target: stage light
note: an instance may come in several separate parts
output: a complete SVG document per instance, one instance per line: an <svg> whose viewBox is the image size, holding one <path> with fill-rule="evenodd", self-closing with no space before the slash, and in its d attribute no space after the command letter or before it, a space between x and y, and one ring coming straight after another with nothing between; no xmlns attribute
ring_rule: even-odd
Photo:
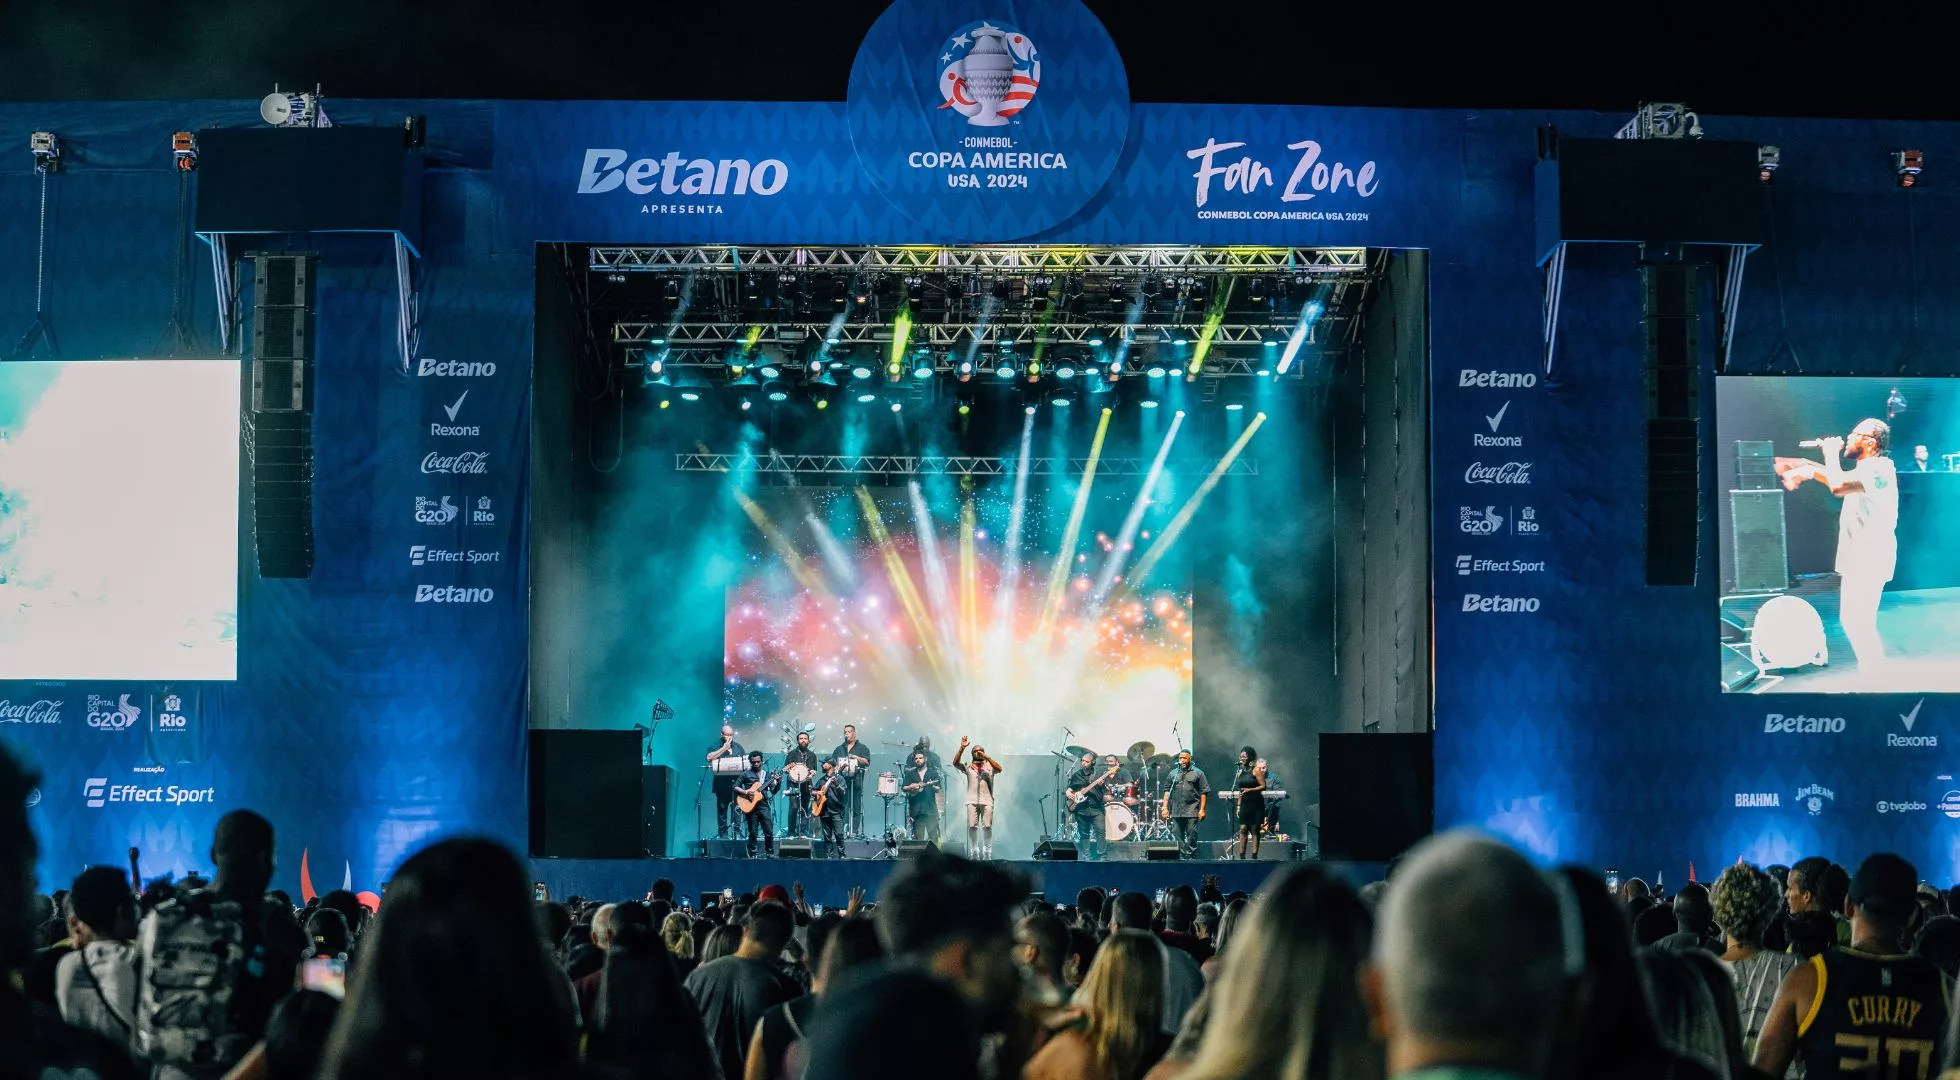
<svg viewBox="0 0 1960 1080"><path fill-rule="evenodd" d="M757 369L758 373L765 379L774 379L779 377L781 371L775 364L764 364ZM742 367L738 364L732 366L731 370L739 374Z"/></svg>
<svg viewBox="0 0 1960 1080"><path fill-rule="evenodd" d="M996 278L992 284L991 294L995 300L1004 301L1010 297L1011 283L1007 278Z"/></svg>
<svg viewBox="0 0 1960 1080"><path fill-rule="evenodd" d="M667 344L667 339L663 337L652 337L647 339L648 344L659 346Z"/></svg>
<svg viewBox="0 0 1960 1080"><path fill-rule="evenodd" d="M784 391L778 389L767 394L768 399L773 402L781 402L787 400L788 394Z"/></svg>
<svg viewBox="0 0 1960 1080"><path fill-rule="evenodd" d="M1059 407L1067 407L1071 403L1069 398L1061 395L1050 400L1051 405Z"/></svg>
<svg viewBox="0 0 1960 1080"><path fill-rule="evenodd" d="M969 414L971 410L970 404L961 401L957 407L957 411L959 415L964 416Z"/></svg>
<svg viewBox="0 0 1960 1080"><path fill-rule="evenodd" d="M852 370L853 377L859 379L867 379L871 377L873 373L871 368L860 362Z"/></svg>
<svg viewBox="0 0 1960 1080"><path fill-rule="evenodd" d="M1228 411L1240 411L1244 408L1244 404L1240 402L1230 402L1223 407Z"/></svg>
<svg viewBox="0 0 1960 1080"><path fill-rule="evenodd" d="M902 402L895 401L890 404L891 411L895 413L902 411L903 406Z"/></svg>
<svg viewBox="0 0 1960 1080"><path fill-rule="evenodd" d="M661 410L665 410L671 408L671 402L667 399L663 398L658 402L658 406Z"/></svg>
<svg viewBox="0 0 1960 1080"><path fill-rule="evenodd" d="M957 366L958 377L961 382L966 382L970 380L975 370L972 360L964 360Z"/></svg>
<svg viewBox="0 0 1960 1080"><path fill-rule="evenodd" d="M1042 364L1037 360L1029 362L1028 369L1028 375L1031 380L1038 380L1042 372Z"/></svg>
<svg viewBox="0 0 1960 1080"><path fill-rule="evenodd" d="M924 380L929 379L934 375L935 371L931 358L927 356L914 361L913 375L915 379Z"/></svg>
<svg viewBox="0 0 1960 1080"><path fill-rule="evenodd" d="M761 290L758 275L750 273L743 276L743 289L745 299L751 301L759 299Z"/></svg>
<svg viewBox="0 0 1960 1080"><path fill-rule="evenodd" d="M1102 347L1106 339L1103 333L1099 331L1091 334L1087 339L1087 344L1096 347Z"/></svg>
<svg viewBox="0 0 1960 1080"><path fill-rule="evenodd" d="M828 399L820 398L815 403L815 407L820 411L828 409L829 402Z"/></svg>
<svg viewBox="0 0 1960 1080"><path fill-rule="evenodd" d="M1159 379L1164 378L1167 373L1167 369L1160 364L1153 363L1145 372L1151 379Z"/></svg>
<svg viewBox="0 0 1960 1080"><path fill-rule="evenodd" d="M1766 185L1773 182L1774 174L1780 166L1780 148L1772 145L1758 147L1759 180Z"/></svg>
<svg viewBox="0 0 1960 1080"><path fill-rule="evenodd" d="M683 401L692 402L700 401L700 393L690 390L684 390L678 395Z"/></svg>
<svg viewBox="0 0 1960 1080"><path fill-rule="evenodd" d="M1064 363L1056 369L1055 373L1057 378L1063 380L1073 379L1076 374L1076 369L1071 365Z"/></svg>
<svg viewBox="0 0 1960 1080"><path fill-rule="evenodd" d="M844 309L849 299L849 285L844 277L835 277L832 281L832 303L834 308L840 310Z"/></svg>
<svg viewBox="0 0 1960 1080"><path fill-rule="evenodd" d="M1027 405L1025 408L1025 414L1031 416L1035 414L1036 410L1036 406L1032 405Z"/></svg>
<svg viewBox="0 0 1960 1080"><path fill-rule="evenodd" d="M996 377L1003 379L1013 379L1016 373L1016 367L1011 360L1002 359L998 364L995 370Z"/></svg>
<svg viewBox="0 0 1960 1080"><path fill-rule="evenodd" d="M1923 152L1918 150L1903 150L1892 155L1899 186L1903 188L1911 188L1916 185L1918 177L1923 170Z"/></svg>
<svg viewBox="0 0 1960 1080"><path fill-rule="evenodd" d="M833 333L827 335L824 339L825 344L830 345L835 345L840 343L840 337Z"/></svg>
<svg viewBox="0 0 1960 1080"><path fill-rule="evenodd" d="M666 361L661 357L655 357L647 361L646 368L647 374L652 377L657 377L664 374Z"/></svg>
<svg viewBox="0 0 1960 1080"><path fill-rule="evenodd" d="M925 291L924 279L917 277L907 279L907 297L910 304L916 305L924 301Z"/></svg>
<svg viewBox="0 0 1960 1080"><path fill-rule="evenodd" d="M677 279L669 278L665 283L662 296L669 305L676 305L681 298L682 292L681 282Z"/></svg>
<svg viewBox="0 0 1960 1080"><path fill-rule="evenodd" d="M749 411L752 407L753 403L750 399L744 398L739 401L739 408L743 411Z"/></svg>
<svg viewBox="0 0 1960 1080"><path fill-rule="evenodd" d="M893 360L886 365L886 372L888 377L895 380L900 376L902 370L902 366L899 361Z"/></svg>
<svg viewBox="0 0 1960 1080"><path fill-rule="evenodd" d="M1147 398L1139 402L1140 407L1148 409L1154 409L1160 405L1156 400Z"/></svg>
<svg viewBox="0 0 1960 1080"><path fill-rule="evenodd" d="M856 400L860 403L870 403L876 400L876 394L868 392L857 394Z"/></svg>
<svg viewBox="0 0 1960 1080"><path fill-rule="evenodd" d="M1249 283L1248 297L1251 302L1256 304L1265 302L1267 295L1267 280L1262 277L1252 277Z"/></svg>
<svg viewBox="0 0 1960 1080"><path fill-rule="evenodd" d="M1272 370L1263 368L1256 371L1256 375L1261 378L1266 378L1272 376Z"/></svg>

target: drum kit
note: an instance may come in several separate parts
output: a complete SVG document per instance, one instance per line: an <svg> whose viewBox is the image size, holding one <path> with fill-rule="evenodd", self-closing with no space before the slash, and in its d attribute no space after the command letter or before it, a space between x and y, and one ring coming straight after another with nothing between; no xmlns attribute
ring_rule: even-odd
<svg viewBox="0 0 1960 1080"><path fill-rule="evenodd" d="M1104 840L1109 841L1169 841L1177 838L1165 807L1175 759L1172 755L1158 753L1152 741L1144 740L1132 744L1124 755L1120 771L1105 786L1108 793L1104 806ZM1086 755L1101 760L1104 756L1087 747L1070 744L1062 751L1053 752L1058 759L1078 762ZM1061 831L1073 839L1073 822L1065 822ZM1067 803L1065 788L1057 799L1057 805L1065 807Z"/></svg>

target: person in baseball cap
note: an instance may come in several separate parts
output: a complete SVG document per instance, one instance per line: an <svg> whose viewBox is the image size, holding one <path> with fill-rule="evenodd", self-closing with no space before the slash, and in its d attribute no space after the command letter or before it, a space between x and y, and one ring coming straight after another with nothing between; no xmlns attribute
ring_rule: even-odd
<svg viewBox="0 0 1960 1080"><path fill-rule="evenodd" d="M1850 881L1844 906L1853 930L1850 946L1828 950L1792 970L1783 983L1764 1023L1753 1063L1755 1068L1780 1077L1799 1055L1810 1079L1875 1075L1886 1067L1901 1075L1940 1068L1931 1057L1945 1037L1948 1013L1944 974L1931 961L1907 954L1906 943L1919 917L1916 868L1900 856L1882 853L1866 858ZM1923 1054L1917 1062L1891 1057L1889 1067L1876 1056L1864 1057L1857 1050L1868 1045L1873 1056L1889 1045L1901 1054Z"/></svg>

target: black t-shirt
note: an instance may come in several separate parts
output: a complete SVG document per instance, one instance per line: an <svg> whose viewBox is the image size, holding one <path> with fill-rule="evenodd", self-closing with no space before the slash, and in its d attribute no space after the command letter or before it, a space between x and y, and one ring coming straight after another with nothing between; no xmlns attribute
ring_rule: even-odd
<svg viewBox="0 0 1960 1080"><path fill-rule="evenodd" d="M914 813L935 813L939 791L938 787L927 786L918 791L905 791L908 801ZM908 787L913 784L932 784L942 781L942 773L929 763L924 769L909 765L904 769L901 777L902 785Z"/></svg>
<svg viewBox="0 0 1960 1080"><path fill-rule="evenodd" d="M31 1004L0 984L0 1080L137 1080L138 1075L127 1052L96 1034L64 1025L54 1010Z"/></svg>
<svg viewBox="0 0 1960 1080"><path fill-rule="evenodd" d="M859 769L855 777L846 777L857 783L862 783L871 762L872 753L868 745L860 740L853 745L841 743L834 749L831 756L833 760L855 757L861 759Z"/></svg>
<svg viewBox="0 0 1960 1080"><path fill-rule="evenodd" d="M1938 1074L1949 1009L1944 976L1932 962L1912 955L1884 956L1846 949L1831 949L1813 959L1822 998L1811 1017L1800 1029L1800 1049L1808 1077L1819 1080L1844 1076L1903 1077Z"/></svg>
<svg viewBox="0 0 1960 1080"><path fill-rule="evenodd" d="M1107 770L1105 766L1094 769L1085 769L1079 767L1070 774L1065 787L1072 792L1081 792L1103 776ZM1107 781L1086 792L1073 808L1078 812L1101 812L1105 806Z"/></svg>
<svg viewBox="0 0 1960 1080"><path fill-rule="evenodd" d="M725 1078L741 1077L748 1043L764 1012L801 994L801 989L772 963L739 956L729 956L703 965L690 974L684 984L699 1006L710 1046L719 1061Z"/></svg>
<svg viewBox="0 0 1960 1080"><path fill-rule="evenodd" d="M732 757L743 762L746 768L746 750L738 741L732 741L729 752L711 762L706 763L712 766L718 764L721 760ZM734 786L734 776L728 773L716 772L713 777L716 785L730 788ZM718 740L707 748L709 752L722 749L722 743Z"/></svg>
<svg viewBox="0 0 1960 1080"><path fill-rule="evenodd" d="M821 813L825 818L842 813L847 781L842 775L833 772L830 776L820 776L812 785L812 796L822 791L825 795L824 804Z"/></svg>
<svg viewBox="0 0 1960 1080"><path fill-rule="evenodd" d="M762 1051L764 1075L769 1080L780 1080L788 1074L785 1069L786 1057L791 1046L805 1037L816 1002L815 996L806 995L769 1009L761 1018Z"/></svg>
<svg viewBox="0 0 1960 1080"><path fill-rule="evenodd" d="M805 786L814 781L820 773L817 754L814 750L806 747L793 749L788 752L785 759L785 767L792 764L800 763L809 768L813 779L805 781Z"/></svg>

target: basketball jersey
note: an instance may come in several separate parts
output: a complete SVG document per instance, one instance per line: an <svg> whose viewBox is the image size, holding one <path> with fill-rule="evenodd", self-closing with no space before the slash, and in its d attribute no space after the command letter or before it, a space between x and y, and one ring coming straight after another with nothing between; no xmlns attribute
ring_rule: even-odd
<svg viewBox="0 0 1960 1080"><path fill-rule="evenodd" d="M1945 976L1929 961L1911 956L1869 954L1848 948L1828 950L1811 959L1819 990L1799 1028L1800 1046L1808 1080L1855 1077L1865 1080L1930 1080L1939 1073L1949 1005Z"/></svg>

